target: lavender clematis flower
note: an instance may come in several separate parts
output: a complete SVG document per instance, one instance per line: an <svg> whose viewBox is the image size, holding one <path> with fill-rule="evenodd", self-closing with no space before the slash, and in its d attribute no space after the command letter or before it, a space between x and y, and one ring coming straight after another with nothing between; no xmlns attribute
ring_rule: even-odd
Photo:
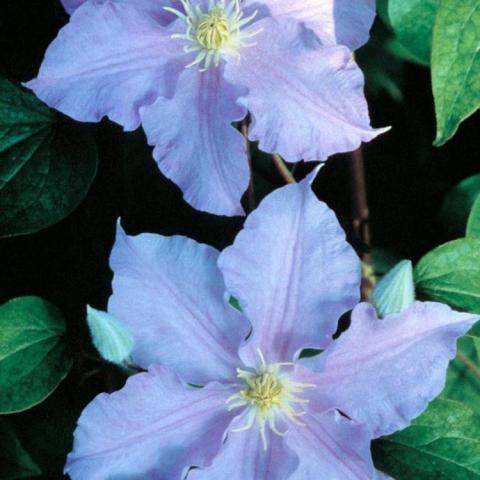
<svg viewBox="0 0 480 480"><path fill-rule="evenodd" d="M251 115L250 139L259 141L260 149L270 153L277 152L289 161L325 159L335 153L354 150L363 141L371 140L384 130L371 128L363 88L363 76L353 60L351 51L365 42L375 14L374 0L316 0L289 2L282 0L72 0L64 0L64 5L72 14L71 19L48 49L37 78L26 84L47 104L78 120L97 121L106 116L131 131L142 123L150 143L155 146L154 156L162 172L180 186L187 201L197 208L214 213L231 215L243 213L240 200L249 180L244 138L231 124Z"/></svg>
<svg viewBox="0 0 480 480"><path fill-rule="evenodd" d="M109 310L134 336L133 359L149 371L131 377L124 388L116 393L99 395L81 415L66 470L74 480L120 479L257 480L349 480L386 478L374 469L370 453L370 439L406 427L443 388L448 361L455 356L456 339L467 331L476 318L436 303L416 303L404 312L378 320L372 307L362 303L353 310L351 327L333 342L338 317L357 303L361 268L332 211L316 199L307 181L275 191L249 217L234 244L219 255L216 250L183 237L166 237L150 234L128 237L119 226L110 262L115 275ZM241 302L242 313L231 307L224 297L225 288ZM325 350L311 359L299 358L300 352L307 347Z"/></svg>

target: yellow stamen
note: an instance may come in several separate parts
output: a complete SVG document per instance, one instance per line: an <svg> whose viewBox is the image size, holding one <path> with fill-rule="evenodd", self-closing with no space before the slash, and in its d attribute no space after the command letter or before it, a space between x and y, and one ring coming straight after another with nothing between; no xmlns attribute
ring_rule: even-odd
<svg viewBox="0 0 480 480"><path fill-rule="evenodd" d="M259 430L264 448L267 449L267 439L265 428L267 423L273 433L282 436L286 433L278 430L276 426L276 418L280 416L286 421L291 422L299 426L306 426L297 419L307 413L302 408L308 403L308 399L303 399L298 396L306 389L315 387L316 385L292 381L289 376L281 372L281 368L294 365L289 362L279 362L268 365L261 351L258 351L259 359L259 365L256 371L251 370L237 369L237 376L244 382L245 387L228 399L228 411L240 408L246 408L244 418L247 422L243 426L230 431L237 432L248 430L256 423ZM299 412L295 408L300 408Z"/></svg>
<svg viewBox="0 0 480 480"><path fill-rule="evenodd" d="M220 48L227 44L230 38L230 33L228 21L223 8L217 6L213 8L205 15L201 18L197 26L196 35L198 42L208 50L215 50Z"/></svg>
<svg viewBox="0 0 480 480"><path fill-rule="evenodd" d="M255 18L257 11L253 12L250 16L244 17L241 5L241 0L209 0L207 12L203 11L199 4L192 5L192 0L180 0L183 8L183 12L171 7L163 7L168 11L176 15L185 23L186 29L185 33L174 33L171 38L185 42L184 49L185 53L196 53L195 57L185 68L204 63L200 71L206 71L211 65L218 66L223 56L228 55L239 59L239 49L251 47L256 43L247 41L260 33L261 29L253 31L241 31Z"/></svg>

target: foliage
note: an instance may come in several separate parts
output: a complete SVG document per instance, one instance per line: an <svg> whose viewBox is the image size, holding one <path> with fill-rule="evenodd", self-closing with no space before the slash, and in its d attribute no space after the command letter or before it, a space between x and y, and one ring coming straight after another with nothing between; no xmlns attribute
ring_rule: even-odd
<svg viewBox="0 0 480 480"><path fill-rule="evenodd" d="M478 432L480 428L480 416L466 405L450 400L438 399L432 402L425 413L412 422L411 426L402 431L374 443L374 457L379 468L395 478L410 478L430 480L475 479L480 477L480 443L478 439Z"/></svg>
<svg viewBox="0 0 480 480"><path fill-rule="evenodd" d="M21 297L10 301L0 307L0 329L2 333L2 341L0 345L0 413L12 413L28 409L42 401L52 392L66 375L72 362L65 339L65 323L58 309L47 301L34 297Z"/></svg>
<svg viewBox="0 0 480 480"><path fill-rule="evenodd" d="M388 0L388 16L396 37L403 48L395 50L400 56L427 66L431 65L432 86L436 109L437 129L435 145L442 146L455 134L461 122L476 111L480 106L478 93L480 86L480 57L478 53L478 46L480 42L480 6L476 0Z"/></svg>
<svg viewBox="0 0 480 480"><path fill-rule="evenodd" d="M0 212L0 236L8 236L31 233L47 227L59 221L74 210L85 196L96 172L97 156L96 147L85 127L81 125L75 125L56 114L43 104L33 95L22 90L7 80L0 78Z"/></svg>
<svg viewBox="0 0 480 480"><path fill-rule="evenodd" d="M0 459L2 467L2 478L6 480L11 480L23 478L30 478L41 474L41 470L24 448L12 428L8 425L7 421L0 418Z"/></svg>
<svg viewBox="0 0 480 480"><path fill-rule="evenodd" d="M480 174L476 174L463 180L453 187L447 194L443 202L440 214L440 218L444 226L445 230L456 236L463 236L465 232L466 227L470 212L476 199L480 196Z"/></svg>
<svg viewBox="0 0 480 480"><path fill-rule="evenodd" d="M432 44L433 26L438 6L438 0L390 0L388 3L388 16L392 27L399 41L408 53L408 57L424 65L430 65L430 60Z"/></svg>
<svg viewBox="0 0 480 480"><path fill-rule="evenodd" d="M422 258L415 268L416 285L421 293L430 299L446 303L460 310L480 313L480 240L475 238L466 238L450 242L439 247L430 252Z"/></svg>
<svg viewBox="0 0 480 480"><path fill-rule="evenodd" d="M456 359L452 362L448 371L447 383L442 395L447 398L463 402L476 412L479 412L480 399L480 324L477 323L470 331L470 332L458 341L458 354Z"/></svg>
<svg viewBox="0 0 480 480"><path fill-rule="evenodd" d="M480 6L477 0L441 0L435 23L432 48L432 76L433 92L435 99L437 119L437 136L435 141L436 145L442 145L454 135L460 123L480 107L480 100L478 94L480 87L480 57L478 47L480 40Z"/></svg>
<svg viewBox="0 0 480 480"><path fill-rule="evenodd" d="M478 195L472 208L469 215L467 225L466 235L469 237L476 237L476 238L480 237L480 195Z"/></svg>

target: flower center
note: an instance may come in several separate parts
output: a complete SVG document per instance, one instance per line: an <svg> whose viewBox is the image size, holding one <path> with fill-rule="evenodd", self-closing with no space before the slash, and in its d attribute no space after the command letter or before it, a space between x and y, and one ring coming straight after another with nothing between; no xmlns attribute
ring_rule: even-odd
<svg viewBox="0 0 480 480"><path fill-rule="evenodd" d="M185 42L184 51L188 53L196 52L196 57L186 68L203 63L201 71L207 70L211 65L218 66L223 55L232 55L238 58L240 57L238 50L242 48L256 45L246 41L260 33L261 29L254 31L241 31L245 26L253 20L257 13L256 11L251 15L245 18L240 5L240 0L209 0L208 10L204 12L199 4L194 0L180 0L185 12L169 7L163 7L168 11L176 15L185 22L186 32L172 35L173 39L180 39Z"/></svg>
<svg viewBox="0 0 480 480"><path fill-rule="evenodd" d="M248 386L245 390L242 390L243 396L259 409L263 411L267 411L275 405L281 405L281 399L284 388L281 382L281 379L273 373L266 371L268 372L261 373L251 378L246 378L245 380Z"/></svg>
<svg viewBox="0 0 480 480"><path fill-rule="evenodd" d="M305 426L298 418L306 413L303 407L309 401L300 397L305 389L316 387L315 385L293 381L282 369L286 367L293 367L292 363L288 362L266 363L262 353L259 350L260 364L257 370L251 370L237 369L237 376L244 384L242 389L227 400L229 411L239 408L245 408L244 413L246 424L242 427L230 431L237 432L249 430L255 423L259 429L264 448L267 448L266 428L267 424L272 432L278 435L282 436L286 433L279 431L277 427L277 420L292 422L301 426Z"/></svg>
<svg viewBox="0 0 480 480"><path fill-rule="evenodd" d="M230 38L230 31L228 21L225 15L225 10L217 6L213 8L199 21L196 33L197 41L207 49L212 50L218 49L227 44Z"/></svg>

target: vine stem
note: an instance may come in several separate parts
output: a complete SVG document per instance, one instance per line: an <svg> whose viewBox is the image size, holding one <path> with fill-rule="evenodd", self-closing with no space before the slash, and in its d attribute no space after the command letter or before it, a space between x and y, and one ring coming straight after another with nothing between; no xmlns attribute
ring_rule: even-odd
<svg viewBox="0 0 480 480"><path fill-rule="evenodd" d="M248 120L244 119L241 123L240 129L244 137L245 141L246 154L250 173L250 179L247 194L249 211L253 211L255 209L256 205L255 193L253 179L253 170L252 157L251 152L250 143L248 139Z"/></svg>
<svg viewBox="0 0 480 480"><path fill-rule="evenodd" d="M350 166L351 172L350 177L352 209L352 224L354 233L357 241L367 247L371 247L371 235L369 223L369 212L366 187L365 173L363 153L361 147L352 152ZM375 283L375 278L372 258L370 253L362 253L362 277L361 292L362 300L366 301L370 301Z"/></svg>
<svg viewBox="0 0 480 480"><path fill-rule="evenodd" d="M280 156L276 154L272 154L272 159L275 166L286 183L290 184L295 183L296 183L296 181L294 177L288 168L283 160Z"/></svg>
<svg viewBox="0 0 480 480"><path fill-rule="evenodd" d="M351 176L352 180L351 185L353 212L353 228L357 239L365 245L370 247L371 239L371 235L369 223L369 211L367 198L364 163L363 155L361 147L360 147L352 153L351 164Z"/></svg>
<svg viewBox="0 0 480 480"><path fill-rule="evenodd" d="M457 359L461 361L473 375L479 379L480 379L480 368L479 368L466 356L462 353L461 352L457 352Z"/></svg>

